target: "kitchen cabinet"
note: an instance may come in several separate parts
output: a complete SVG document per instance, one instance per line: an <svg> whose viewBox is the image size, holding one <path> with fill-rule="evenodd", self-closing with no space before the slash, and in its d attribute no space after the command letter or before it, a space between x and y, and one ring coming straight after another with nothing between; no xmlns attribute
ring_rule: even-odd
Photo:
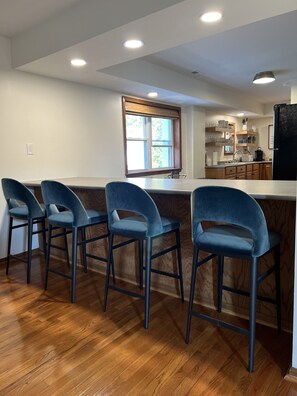
<svg viewBox="0 0 297 396"><path fill-rule="evenodd" d="M236 179L238 175L242 173L238 172L237 171L237 166L222 166L220 167L209 167L205 168L205 177L211 179Z"/></svg>
<svg viewBox="0 0 297 396"><path fill-rule="evenodd" d="M260 180L260 179L271 180L272 178L272 163L268 162L264 163L256 163L238 163L230 165L229 164L217 166L209 167L205 167L205 177L212 179L237 179Z"/></svg>
<svg viewBox="0 0 297 396"><path fill-rule="evenodd" d="M259 166L261 167L260 171L260 175L262 180L272 180L272 163L263 163Z"/></svg>
<svg viewBox="0 0 297 396"><path fill-rule="evenodd" d="M205 174L206 178L215 179L246 179L246 165L239 165L233 166L235 165L231 166L216 167L210 167L205 169Z"/></svg>
<svg viewBox="0 0 297 396"><path fill-rule="evenodd" d="M246 175L246 179L251 180L259 180L260 178L260 164L256 163L257 164L250 164L246 165L247 169Z"/></svg>
<svg viewBox="0 0 297 396"><path fill-rule="evenodd" d="M236 179L236 167L234 166L229 166L231 167L226 167L225 170L225 177L222 178L229 179Z"/></svg>
<svg viewBox="0 0 297 396"><path fill-rule="evenodd" d="M239 165L237 166L236 167L236 179L246 179L246 165Z"/></svg>

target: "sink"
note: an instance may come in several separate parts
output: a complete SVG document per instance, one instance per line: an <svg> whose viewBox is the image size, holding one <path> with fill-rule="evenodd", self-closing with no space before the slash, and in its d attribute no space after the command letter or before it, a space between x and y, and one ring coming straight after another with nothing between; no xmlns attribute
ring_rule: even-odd
<svg viewBox="0 0 297 396"><path fill-rule="evenodd" d="M218 165L223 165L237 163L235 164L240 163L242 163L238 160L231 160L227 161L220 161L219 160Z"/></svg>

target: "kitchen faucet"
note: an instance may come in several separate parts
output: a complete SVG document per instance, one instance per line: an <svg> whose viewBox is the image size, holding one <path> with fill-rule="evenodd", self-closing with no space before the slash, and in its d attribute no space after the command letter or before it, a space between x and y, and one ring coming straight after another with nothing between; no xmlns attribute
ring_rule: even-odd
<svg viewBox="0 0 297 396"><path fill-rule="evenodd" d="M236 162L235 158L236 154L240 154L238 153L243 154L242 150L240 149L237 150L236 149L233 153L233 162Z"/></svg>

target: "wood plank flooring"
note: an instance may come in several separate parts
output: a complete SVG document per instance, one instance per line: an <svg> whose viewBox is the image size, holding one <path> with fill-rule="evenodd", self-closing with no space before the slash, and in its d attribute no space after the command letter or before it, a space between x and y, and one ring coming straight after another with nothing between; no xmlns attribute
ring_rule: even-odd
<svg viewBox="0 0 297 396"><path fill-rule="evenodd" d="M152 292L150 326L147 332L143 327L143 303L110 290L107 312L103 314L101 308L103 300L104 276L89 270L87 274L78 269L76 304L70 304L70 282L50 273L48 292L43 290L44 274L43 257L36 255L32 265L32 281L30 285L26 284L24 263L12 261L9 277L5 275L5 263L0 264L0 395L186 395L297 395L297 385L283 379L291 362L291 335L287 333L278 334L276 330L258 324L255 361L255 372L250 374L246 371L248 341L246 337L193 318L190 345L185 344L185 335L187 303L182 304L179 299ZM234 323L243 324L243 320L231 318Z"/></svg>

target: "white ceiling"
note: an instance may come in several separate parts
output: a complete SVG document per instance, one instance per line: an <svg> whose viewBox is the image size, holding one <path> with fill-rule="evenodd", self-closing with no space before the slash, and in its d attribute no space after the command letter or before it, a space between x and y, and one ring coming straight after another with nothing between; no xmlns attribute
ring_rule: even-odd
<svg viewBox="0 0 297 396"><path fill-rule="evenodd" d="M13 67L25 71L115 90L127 94L145 97L150 90L159 91L159 100L172 103L197 105L230 114L243 110L248 115L265 115L271 108L271 104L289 101L292 83L297 85L297 0L285 0L278 2L259 0L240 1L235 0L55 0L0 0L0 34L11 39ZM255 72L271 70L276 74L276 81L269 85L257 86L251 83ZM210 25L205 25L198 19L202 12L218 8L223 14L223 21ZM122 46L123 41L135 37L142 39L145 44L142 49L129 51ZM73 57L84 57L88 65L78 70L70 66L69 61Z"/></svg>
<svg viewBox="0 0 297 396"><path fill-rule="evenodd" d="M0 0L0 35L6 37L12 37L26 30L48 18L51 17L64 10L68 7L76 3L81 0Z"/></svg>

